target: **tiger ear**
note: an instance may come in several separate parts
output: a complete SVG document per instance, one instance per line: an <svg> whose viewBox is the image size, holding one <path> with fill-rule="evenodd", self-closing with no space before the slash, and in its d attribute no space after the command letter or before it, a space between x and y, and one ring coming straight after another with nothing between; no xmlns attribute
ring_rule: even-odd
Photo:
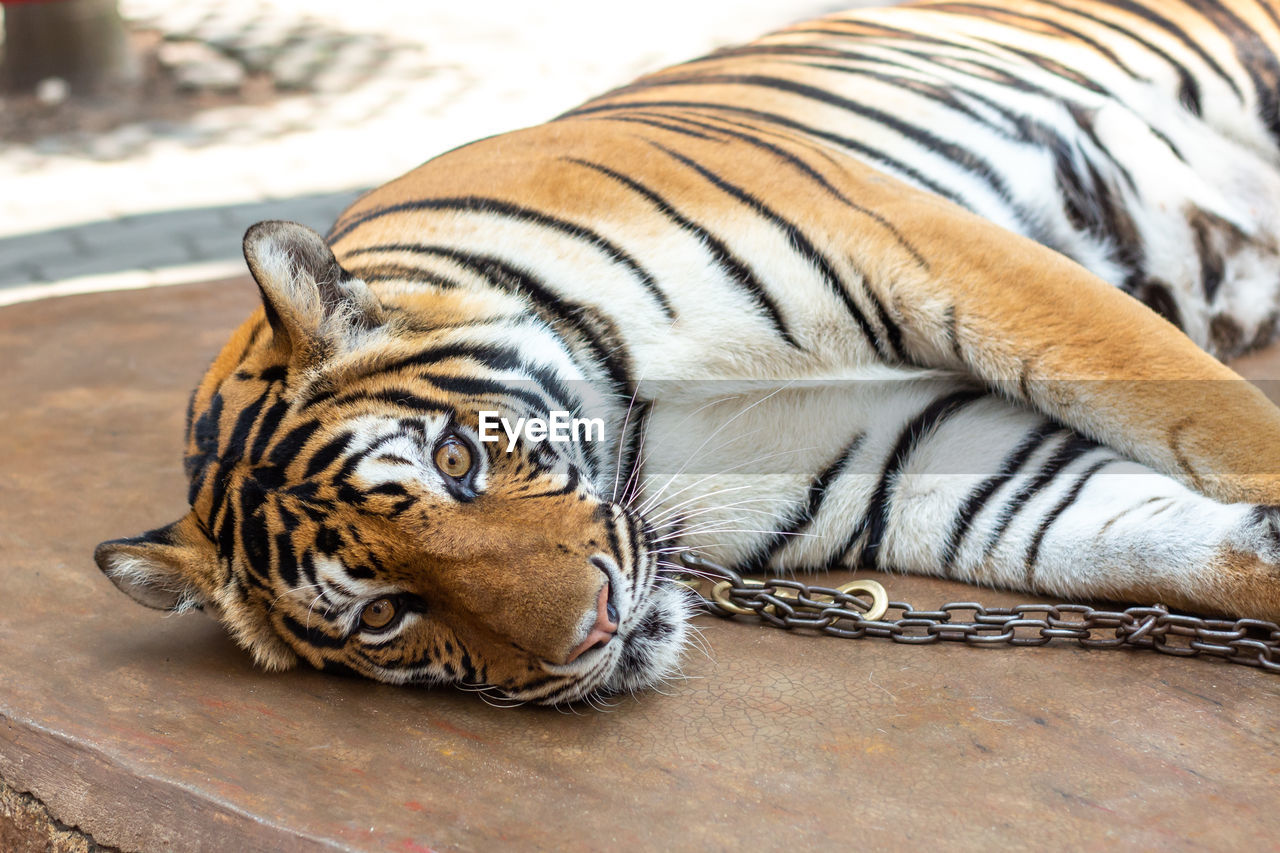
<svg viewBox="0 0 1280 853"><path fill-rule="evenodd" d="M193 515L189 514L175 523L132 538L106 541L96 547L94 557L99 568L122 591L141 604L157 609L180 612L189 609L202 607L214 597L218 560L214 545L199 527Z"/></svg>
<svg viewBox="0 0 1280 853"><path fill-rule="evenodd" d="M97 547L94 555L97 565L118 588L139 603L152 608L174 612L206 608L227 627L240 645L248 650L260 666L273 671L288 669L296 664L297 656L273 631L268 622L233 579L223 580L215 544L204 533L191 512L178 521L133 538L107 541Z"/></svg>
<svg viewBox="0 0 1280 853"><path fill-rule="evenodd" d="M361 336L378 326L383 319L381 306L366 284L343 269L324 239L313 230L297 223L281 221L263 221L250 227L244 236L243 251L250 270L259 287L267 317L277 345L289 361L303 366L355 347Z"/></svg>

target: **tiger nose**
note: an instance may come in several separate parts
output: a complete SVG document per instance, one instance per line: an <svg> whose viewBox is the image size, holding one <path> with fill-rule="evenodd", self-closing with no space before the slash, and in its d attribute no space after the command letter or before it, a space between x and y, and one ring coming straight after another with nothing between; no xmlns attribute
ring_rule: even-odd
<svg viewBox="0 0 1280 853"><path fill-rule="evenodd" d="M614 637L618 628L616 607L610 602L610 584L606 579L598 595L595 623L583 641L570 652L565 663L571 663L587 651L607 645Z"/></svg>

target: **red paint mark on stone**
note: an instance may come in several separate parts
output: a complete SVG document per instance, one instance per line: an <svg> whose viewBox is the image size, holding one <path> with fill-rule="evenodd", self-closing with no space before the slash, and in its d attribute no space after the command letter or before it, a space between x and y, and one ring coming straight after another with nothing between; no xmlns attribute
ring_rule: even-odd
<svg viewBox="0 0 1280 853"><path fill-rule="evenodd" d="M401 841L398 849L405 851L405 853L437 853L434 849L415 841L411 839L405 839Z"/></svg>
<svg viewBox="0 0 1280 853"><path fill-rule="evenodd" d="M426 810L426 806L416 801L405 801L403 804L405 808L409 809L416 812L422 812Z"/></svg>
<svg viewBox="0 0 1280 853"><path fill-rule="evenodd" d="M207 708L226 713L237 713L244 710L251 711L260 715L287 722L291 721L290 717L280 714L262 703L243 703L239 704L209 697L201 697L198 701Z"/></svg>
<svg viewBox="0 0 1280 853"><path fill-rule="evenodd" d="M251 709L264 716L287 722L292 722L292 718L286 715L277 712L268 706L260 703L245 704L245 707Z"/></svg>
<svg viewBox="0 0 1280 853"><path fill-rule="evenodd" d="M235 706L231 703L226 701L207 697L201 697L198 701L204 706L218 711L231 712L235 710Z"/></svg>
<svg viewBox="0 0 1280 853"><path fill-rule="evenodd" d="M114 731L130 743L147 745L154 747L162 747L169 750L177 750L182 748L182 744L175 740L165 736L132 727L113 726Z"/></svg>
<svg viewBox="0 0 1280 853"><path fill-rule="evenodd" d="M486 739L480 736L442 720L430 719L427 722L433 727L465 738L482 743L489 743Z"/></svg>

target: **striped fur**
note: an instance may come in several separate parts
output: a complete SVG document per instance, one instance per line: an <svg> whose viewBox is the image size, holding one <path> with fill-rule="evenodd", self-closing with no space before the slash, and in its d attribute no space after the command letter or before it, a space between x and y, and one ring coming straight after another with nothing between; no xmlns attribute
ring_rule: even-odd
<svg viewBox="0 0 1280 853"><path fill-rule="evenodd" d="M554 703L647 686L676 670L689 607L660 567L688 547L748 571L866 565L1062 595L1132 600L1278 619L1280 605L1280 412L1218 361L1271 341L1280 304L1280 15L1262 0L1012 0L923 4L829 16L645 77L546 124L455 149L359 200L324 240L297 225L265 222L246 235L246 255L265 305L234 334L192 398L187 454L192 512L169 528L99 546L98 563L121 588L149 606L210 608L266 667L308 663L398 683L456 683L515 699ZM601 442L520 443L511 454L478 440L480 410L527 416L562 410L606 423ZM467 447L476 464L462 479L445 474L436 455L444 445ZM371 629L360 614L384 599L395 619ZM603 625L613 637L583 651Z"/></svg>

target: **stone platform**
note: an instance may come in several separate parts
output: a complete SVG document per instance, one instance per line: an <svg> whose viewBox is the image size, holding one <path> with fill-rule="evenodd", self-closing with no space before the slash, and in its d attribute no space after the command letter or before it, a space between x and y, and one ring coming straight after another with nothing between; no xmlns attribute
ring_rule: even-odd
<svg viewBox="0 0 1280 853"><path fill-rule="evenodd" d="M213 622L198 613L174 618L135 606L98 573L90 557L95 543L174 519L184 510L179 441L186 394L229 330L255 303L247 278L196 285L39 301L0 310L0 777L45 804L56 822L77 828L97 844L144 850L895 849L919 845L955 850L1011 848L1211 850L1274 849L1280 825L1280 677L1247 668L1138 652L909 646L802 636L703 616L697 621L710 654L689 653L684 679L601 712L492 708L467 693L382 686L300 670L276 676L256 671ZM1029 599L939 581L889 577L890 597L930 607L947 600L977 599L999 605ZM1254 375L1280 376L1280 358L1273 354L1247 365Z"/></svg>

